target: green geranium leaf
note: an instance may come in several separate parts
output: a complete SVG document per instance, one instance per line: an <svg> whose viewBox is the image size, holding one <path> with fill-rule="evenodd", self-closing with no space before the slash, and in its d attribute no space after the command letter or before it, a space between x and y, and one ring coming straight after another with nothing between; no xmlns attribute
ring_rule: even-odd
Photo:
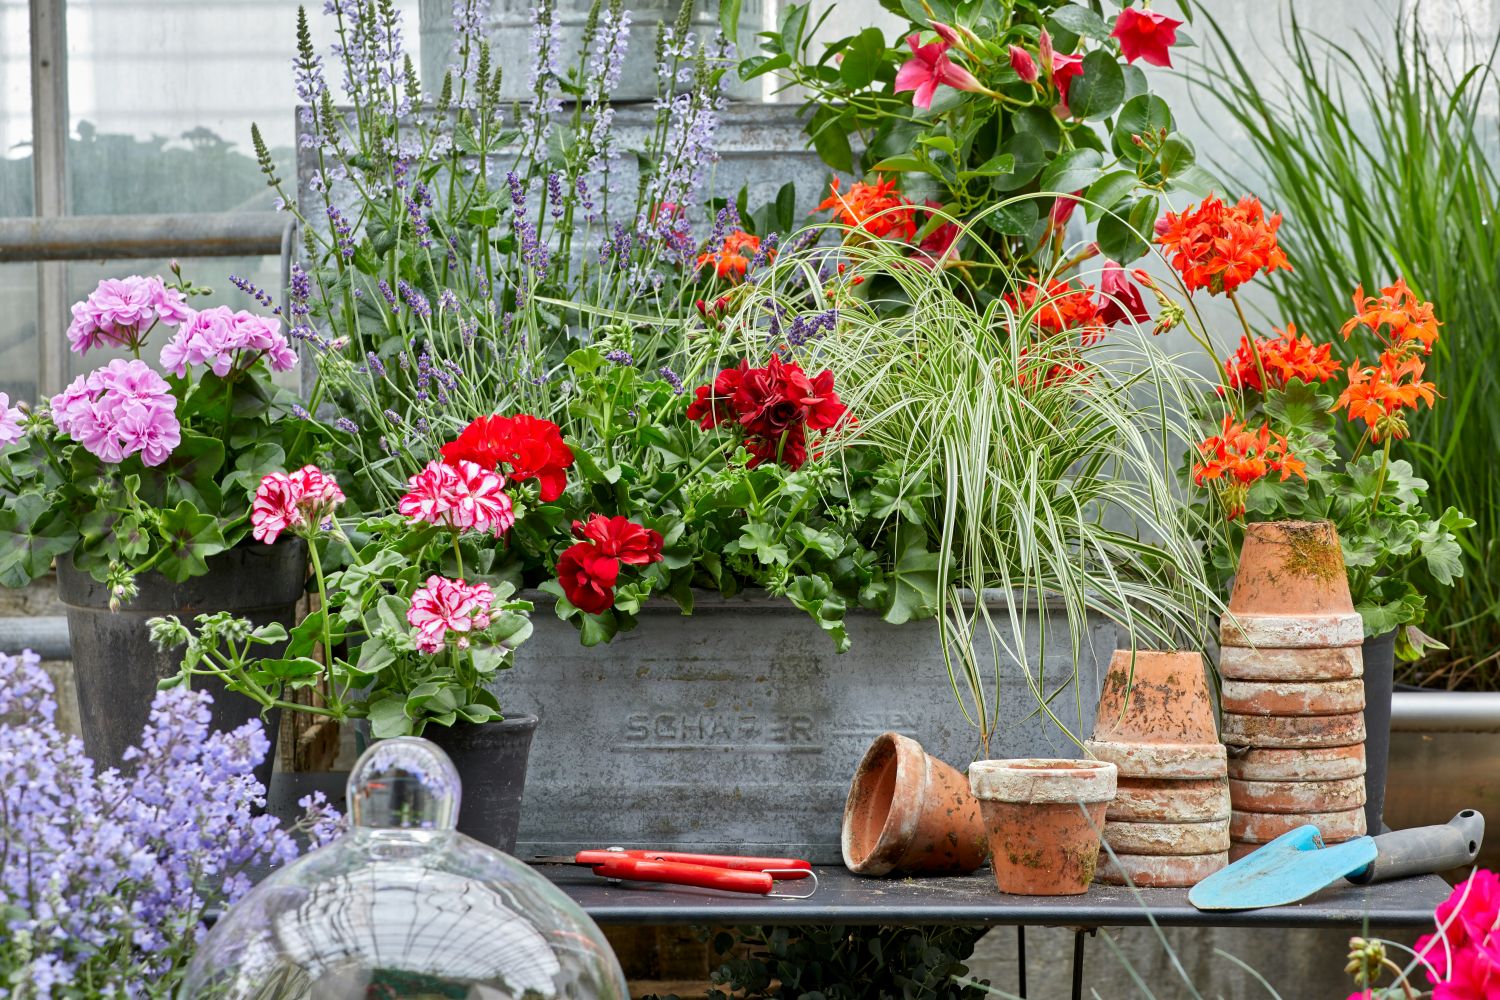
<svg viewBox="0 0 1500 1000"><path fill-rule="evenodd" d="M368 710L368 716L372 729L372 734L377 740L413 734L412 720L406 714L404 699L394 696L388 696L372 703Z"/></svg>
<svg viewBox="0 0 1500 1000"><path fill-rule="evenodd" d="M1275 429L1294 441L1301 437L1326 434L1332 430L1335 422L1330 412L1328 399L1313 386L1299 379L1291 379L1282 389L1270 389L1265 396L1265 410L1274 422Z"/></svg>
<svg viewBox="0 0 1500 1000"><path fill-rule="evenodd" d="M772 525L758 522L751 522L742 526L739 540L734 544L737 551L753 554L761 564L787 565L791 558L786 545L777 540L778 529Z"/></svg>
<svg viewBox="0 0 1500 1000"><path fill-rule="evenodd" d="M71 550L79 539L61 512L50 507L41 494L23 492L0 511L0 586L23 587L36 577L48 572L54 559Z"/></svg>
<svg viewBox="0 0 1500 1000"><path fill-rule="evenodd" d="M190 578L208 573L206 559L225 550L227 545L215 516L200 512L189 500L182 500L176 507L159 513L158 530L164 544L164 552L156 567L162 574L175 582L183 582Z"/></svg>
<svg viewBox="0 0 1500 1000"><path fill-rule="evenodd" d="M912 527L904 527L898 530L896 545L897 558L887 577L886 606L882 609L884 620L892 624L900 624L917 618L928 617L936 612L941 568L941 555L928 550L925 531Z"/></svg>
<svg viewBox="0 0 1500 1000"><path fill-rule="evenodd" d="M1420 550L1428 570L1437 581L1445 586L1450 585L1464 573L1462 550L1457 541L1455 532L1474 526L1475 522L1452 507L1448 507L1439 519L1424 526L1419 535Z"/></svg>
<svg viewBox="0 0 1500 1000"><path fill-rule="evenodd" d="M798 576L786 590L786 595L793 605L809 614L814 620L834 640L838 653L846 652L851 644L844 623L844 618L847 608L843 598L834 593L832 585L826 576L820 574L813 576Z"/></svg>
<svg viewBox="0 0 1500 1000"><path fill-rule="evenodd" d="M224 466L225 456L223 442L185 430L181 442L164 464L153 467L142 467L140 493L142 499L154 506L165 507L179 499L189 500L198 510L217 510L223 502L216 478Z"/></svg>

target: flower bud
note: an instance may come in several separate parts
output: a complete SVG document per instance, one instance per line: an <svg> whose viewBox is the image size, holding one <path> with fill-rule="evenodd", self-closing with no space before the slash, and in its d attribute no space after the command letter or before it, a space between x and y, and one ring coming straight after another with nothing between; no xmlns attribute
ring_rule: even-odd
<svg viewBox="0 0 1500 1000"><path fill-rule="evenodd" d="M1022 81L1028 83L1035 83L1038 78L1038 72L1036 64L1027 50L1019 46L1011 45L1009 51L1011 67Z"/></svg>

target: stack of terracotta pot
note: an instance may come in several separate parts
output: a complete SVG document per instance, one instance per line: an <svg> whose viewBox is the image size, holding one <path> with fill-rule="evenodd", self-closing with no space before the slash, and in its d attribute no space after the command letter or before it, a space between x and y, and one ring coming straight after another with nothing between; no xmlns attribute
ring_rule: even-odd
<svg viewBox="0 0 1500 1000"><path fill-rule="evenodd" d="M1363 626L1350 598L1344 561L1334 527L1328 522L1275 522L1249 525L1228 610L1221 627L1223 739L1231 748L1228 768L1231 800L1232 858L1237 859L1298 826L1316 824L1326 844L1344 841L1366 834L1362 656Z"/></svg>
<svg viewBox="0 0 1500 1000"><path fill-rule="evenodd" d="M1102 691L1094 736L1084 744L1093 756L1118 765L1117 792L1106 813L1103 837L1108 849L1100 852L1097 880L1107 883L1154 887L1189 887L1228 864L1230 803L1224 747L1218 737L1201 654L1196 653L1119 650L1114 655Z"/></svg>

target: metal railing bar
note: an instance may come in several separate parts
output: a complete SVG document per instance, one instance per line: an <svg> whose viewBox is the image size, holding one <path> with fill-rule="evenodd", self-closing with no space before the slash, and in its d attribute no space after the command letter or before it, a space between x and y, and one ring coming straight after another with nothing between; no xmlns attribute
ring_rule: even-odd
<svg viewBox="0 0 1500 1000"><path fill-rule="evenodd" d="M0 219L0 262L80 260L112 260L174 256L205 257L281 255L288 218L283 212L240 212L155 215L110 215L10 218Z"/></svg>

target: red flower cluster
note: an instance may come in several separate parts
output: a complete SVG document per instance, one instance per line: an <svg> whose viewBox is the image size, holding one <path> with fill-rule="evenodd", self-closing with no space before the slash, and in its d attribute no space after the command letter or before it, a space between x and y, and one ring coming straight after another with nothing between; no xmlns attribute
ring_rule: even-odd
<svg viewBox="0 0 1500 1000"><path fill-rule="evenodd" d="M663 537L659 533L620 516L608 517L594 512L586 524L575 520L572 527L574 537L580 540L562 552L556 567L558 580L567 598L574 606L587 613L599 614L613 606L621 564L642 566L662 560Z"/></svg>
<svg viewBox="0 0 1500 1000"><path fill-rule="evenodd" d="M832 210L836 219L846 225L878 238L892 237L910 241L916 234L915 206L900 195L895 179L883 179L878 176L874 185L856 181L846 195L840 192L840 180L836 176L831 183L829 196L814 211Z"/></svg>
<svg viewBox="0 0 1500 1000"><path fill-rule="evenodd" d="M734 282L744 278L751 264L759 253L761 242L758 237L742 230L735 230L727 235L720 249L703 253L696 259L696 265L699 270L711 264L719 278ZM777 252L773 249L766 254L766 261L774 261Z"/></svg>
<svg viewBox="0 0 1500 1000"><path fill-rule="evenodd" d="M800 366L773 355L764 367L751 367L747 358L736 367L722 370L711 385L698 387L686 415L706 429L732 423L743 429L745 447L752 453L750 468L765 462L779 462L793 469L801 468L807 457L806 430L827 431L846 418L847 409L834 390L832 371L825 370L810 378Z"/></svg>
<svg viewBox="0 0 1500 1000"><path fill-rule="evenodd" d="M1247 197L1231 208L1211 194L1198 206L1179 214L1168 212L1157 225L1157 242L1165 247L1189 292L1206 289L1212 294L1230 293L1260 272L1267 274L1279 269L1291 270L1286 255L1279 247L1276 235L1281 219L1279 213L1266 217L1259 199Z"/></svg>
<svg viewBox="0 0 1500 1000"><path fill-rule="evenodd" d="M1336 401L1333 410L1347 409L1349 422L1360 418L1368 424L1373 442L1378 442L1388 436L1398 440L1408 436L1409 430L1403 410L1409 408L1415 410L1422 401L1432 408L1437 395L1435 384L1421 380L1426 365L1417 357L1404 357L1392 349L1381 354L1379 367L1366 367L1357 360L1347 369L1348 385Z"/></svg>
<svg viewBox="0 0 1500 1000"><path fill-rule="evenodd" d="M477 418L464 428L457 439L444 445L441 451L444 461L454 466L463 461L473 462L485 470L501 472L512 482L534 479L538 481L541 501L548 503L558 498L566 487L566 468L574 462L572 451L563 440L558 425L524 413L508 417L497 415Z"/></svg>
<svg viewBox="0 0 1500 1000"><path fill-rule="evenodd" d="M1094 300L1092 286L1076 288L1063 281L1050 279L1044 290L1035 282L1027 282L1015 293L1008 293L1003 300L1018 314L1037 309L1035 322L1042 330L1053 335L1072 330L1080 332L1083 344L1092 344L1102 339L1106 329L1098 304Z"/></svg>
<svg viewBox="0 0 1500 1000"><path fill-rule="evenodd" d="M1287 329L1274 338L1257 338L1253 350L1247 337L1242 336L1238 350L1225 363L1226 380L1229 388L1265 392L1261 377L1262 369L1271 388L1283 388L1293 378L1309 383L1325 383L1340 372L1340 363L1331 356L1331 344L1315 345L1309 337L1299 335L1294 324L1288 324Z"/></svg>
<svg viewBox="0 0 1500 1000"><path fill-rule="evenodd" d="M1226 414L1219 435L1210 436L1197 445L1200 461L1193 466L1192 474L1195 484L1201 487L1214 483L1219 484L1227 515L1231 520L1243 515L1250 485L1272 472L1279 472L1282 482L1294 474L1306 480L1305 464L1290 453L1286 437L1272 433L1268 424L1253 432Z"/></svg>
<svg viewBox="0 0 1500 1000"><path fill-rule="evenodd" d="M1346 340L1358 326L1363 325L1384 338L1393 347L1403 351L1419 349L1423 353L1429 353L1438 336L1440 322L1436 320L1434 303L1422 300L1408 287L1403 279L1397 279L1393 285L1382 288L1380 296L1365 296L1362 285L1356 287L1353 297L1356 314L1344 323L1341 331Z"/></svg>

